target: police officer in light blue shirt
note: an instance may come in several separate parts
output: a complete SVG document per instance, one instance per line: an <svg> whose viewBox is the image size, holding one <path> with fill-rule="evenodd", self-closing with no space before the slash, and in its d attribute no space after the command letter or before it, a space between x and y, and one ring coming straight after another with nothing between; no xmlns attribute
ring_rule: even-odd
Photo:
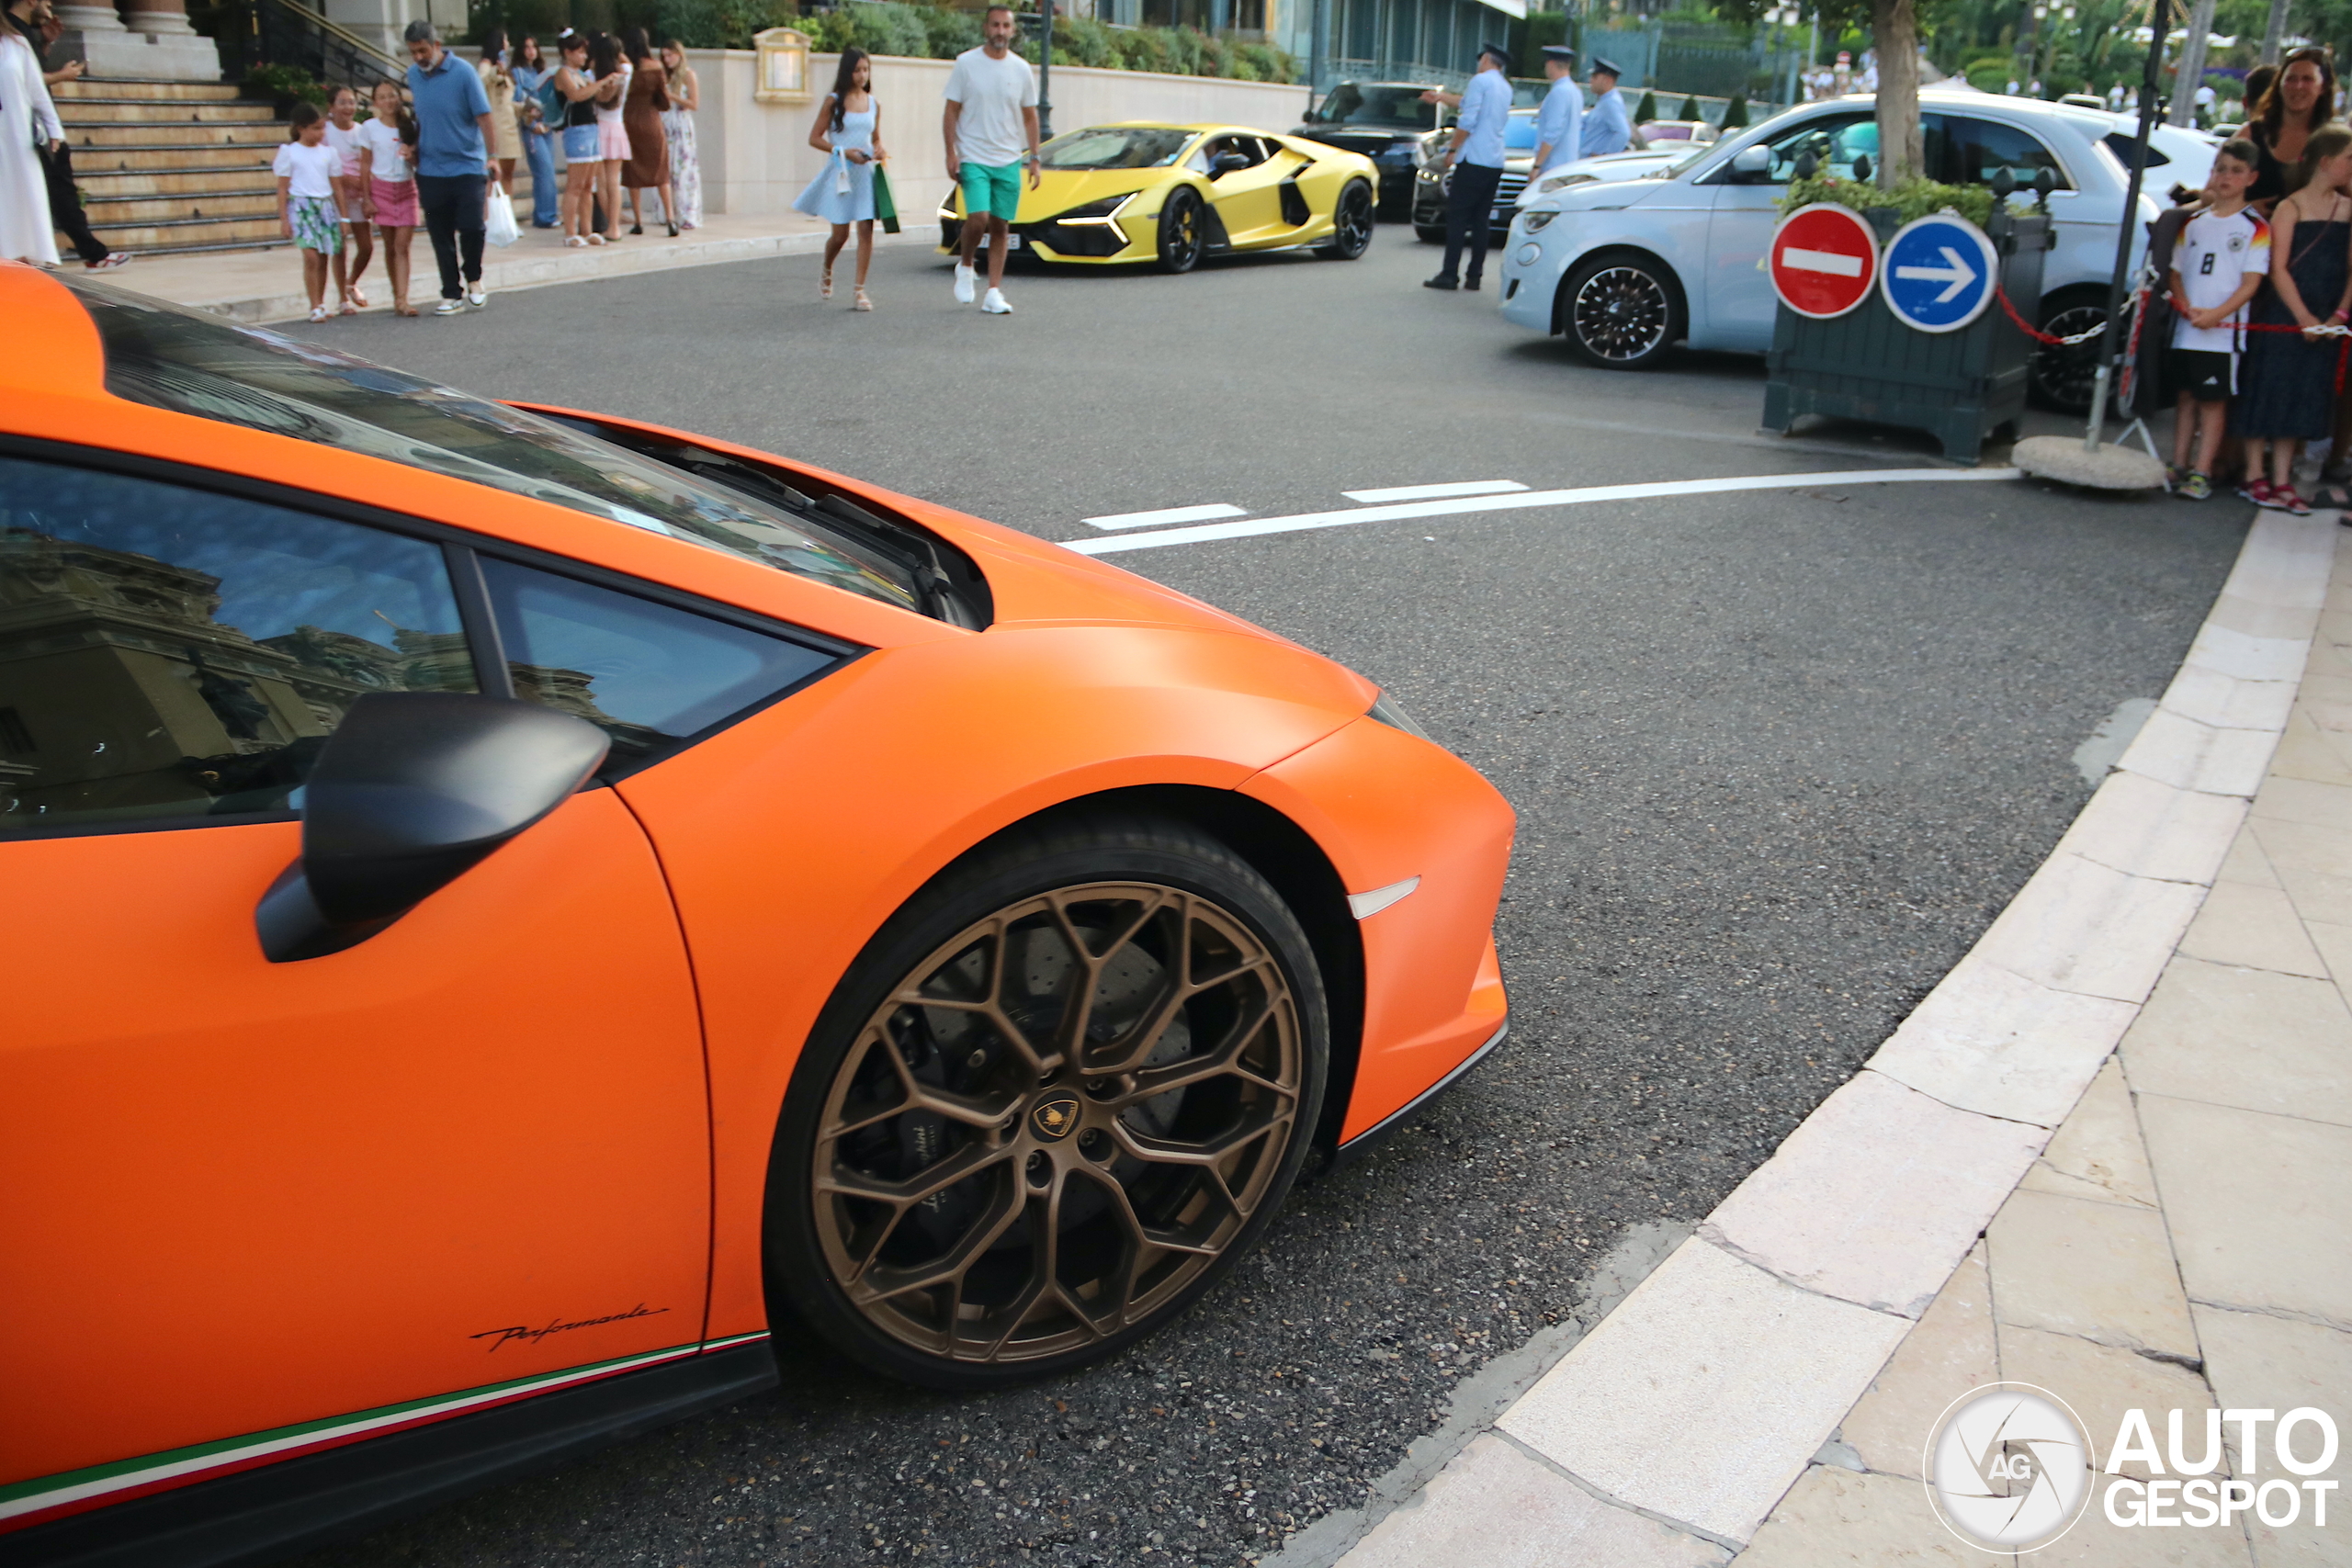
<svg viewBox="0 0 2352 1568"><path fill-rule="evenodd" d="M1581 156L1581 120L1584 110L1582 90L1574 79L1575 51L1565 45L1544 46L1545 73L1552 83L1537 116L1535 135L1537 147L1530 179Z"/></svg>
<svg viewBox="0 0 2352 1568"><path fill-rule="evenodd" d="M1440 161L1441 171L1451 168L1445 257L1440 274L1425 281L1425 287L1449 291L1458 288L1457 272L1464 251L1469 252L1465 286L1475 292L1480 286L1493 200L1505 164L1505 133L1513 97L1503 70L1509 58L1501 47L1488 42L1481 46L1476 74L1462 95L1459 113L1449 147Z"/></svg>
<svg viewBox="0 0 2352 1568"><path fill-rule="evenodd" d="M1616 65L1596 56L1590 67L1590 85L1595 101L1584 118L1581 142L1581 155L1587 158L1625 152L1631 146L1632 128L1629 114L1618 85L1621 73Z"/></svg>

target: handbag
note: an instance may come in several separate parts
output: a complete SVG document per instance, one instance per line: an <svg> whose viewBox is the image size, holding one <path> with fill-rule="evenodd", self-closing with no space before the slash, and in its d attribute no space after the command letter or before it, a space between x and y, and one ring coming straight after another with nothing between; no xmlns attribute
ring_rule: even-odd
<svg viewBox="0 0 2352 1568"><path fill-rule="evenodd" d="M493 178L488 186L485 220L485 240L490 245L501 247L509 246L518 242L521 236L511 200L506 197L501 183Z"/></svg>
<svg viewBox="0 0 2352 1568"><path fill-rule="evenodd" d="M894 234L900 232L900 225L893 193L885 169L878 162L873 168L873 203L876 218L886 233Z"/></svg>

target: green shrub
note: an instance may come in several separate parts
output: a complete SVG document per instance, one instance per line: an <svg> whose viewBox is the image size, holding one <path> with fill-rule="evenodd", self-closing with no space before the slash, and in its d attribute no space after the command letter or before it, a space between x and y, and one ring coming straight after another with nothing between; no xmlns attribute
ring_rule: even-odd
<svg viewBox="0 0 2352 1568"><path fill-rule="evenodd" d="M1988 224L1994 206L1991 189L1982 186L1951 186L1914 175L1883 191L1874 184L1819 174L1812 179L1792 179L1777 206L1784 216L1800 207L1818 202L1831 202L1865 212L1878 208L1893 208L1904 224L1950 208L1981 228Z"/></svg>
<svg viewBox="0 0 2352 1568"><path fill-rule="evenodd" d="M931 54L929 37L920 8L902 5L867 3L864 0L852 0L844 8L852 26L848 41L874 55L927 57Z"/></svg>
<svg viewBox="0 0 2352 1568"><path fill-rule="evenodd" d="M1054 37L1058 63L1092 67L1115 66L1116 58L1112 40L1111 29L1091 17L1057 17ZM1067 61L1057 58L1066 53Z"/></svg>
<svg viewBox="0 0 2352 1568"><path fill-rule="evenodd" d="M937 6L922 8L921 17L927 37L926 51L932 58L951 59L981 44L981 23L974 13Z"/></svg>
<svg viewBox="0 0 2352 1568"><path fill-rule="evenodd" d="M1636 125L1653 122L1658 118L1657 106L1654 92L1645 90L1640 99L1634 117Z"/></svg>
<svg viewBox="0 0 2352 1568"><path fill-rule="evenodd" d="M288 98L311 102L324 109L330 101L328 88L299 65L264 64L256 67L245 77L243 85L244 92L255 97L266 97L274 100Z"/></svg>
<svg viewBox="0 0 2352 1568"><path fill-rule="evenodd" d="M1726 132L1744 128L1748 124L1747 98L1744 94L1736 94L1730 100L1720 126L1722 131Z"/></svg>
<svg viewBox="0 0 2352 1568"><path fill-rule="evenodd" d="M1703 118L1702 111L1694 96L1687 96L1679 110L1678 118L1686 121L1698 121Z"/></svg>
<svg viewBox="0 0 2352 1568"><path fill-rule="evenodd" d="M1250 79L1280 84L1292 84L1299 80L1297 61L1287 52L1272 46L1260 43L1244 43L1236 47L1234 54L1255 73Z"/></svg>

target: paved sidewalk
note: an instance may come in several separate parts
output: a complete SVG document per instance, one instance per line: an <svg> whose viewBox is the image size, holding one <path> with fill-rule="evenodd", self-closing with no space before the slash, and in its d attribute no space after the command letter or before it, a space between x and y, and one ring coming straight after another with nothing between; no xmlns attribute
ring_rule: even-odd
<svg viewBox="0 0 2352 1568"><path fill-rule="evenodd" d="M2352 1427L2352 544L2333 520L2264 513L2171 690L2056 851L1965 959L1860 1073L1483 1433L1342 1555L1330 1530L1302 1558L1356 1568L1665 1565L2129 1564L2289 1568L2352 1564L2352 1499L2303 1483L2352 1481L2352 1449L2304 1418L2289 1441L2312 1475L2281 1467L2275 1418L2309 1407ZM1920 1477L1938 1419L1964 1393L2002 1380L2053 1393L2077 1415L2098 1461L2079 1521L2051 1545L2016 1556L1966 1543L1939 1521ZM2210 1524L2180 1477L2198 1475L2209 1411L2233 1412L2209 1483L2252 1503ZM2145 1413L2156 1457L2106 1469L2133 1409ZM2151 1476L2164 1476L2154 1525L2127 1526ZM2178 1410L2186 1464L2167 1447Z"/></svg>
<svg viewBox="0 0 2352 1568"><path fill-rule="evenodd" d="M713 217L701 228L672 239L659 229L605 246L566 249L556 233L525 227L522 239L511 248L486 250L483 282L493 297L511 290L660 270L820 252L828 230L825 224L790 212L744 217ZM134 265L108 276L107 281L168 300L206 309L251 324L303 320L310 310L297 252L286 250L141 257ZM412 240L412 304L428 311L439 297L438 275L429 237L420 230ZM390 287L379 253L361 283L374 311L388 311ZM876 245L937 244L936 225L913 224L897 237L876 233ZM848 275L837 271L837 286L845 287Z"/></svg>

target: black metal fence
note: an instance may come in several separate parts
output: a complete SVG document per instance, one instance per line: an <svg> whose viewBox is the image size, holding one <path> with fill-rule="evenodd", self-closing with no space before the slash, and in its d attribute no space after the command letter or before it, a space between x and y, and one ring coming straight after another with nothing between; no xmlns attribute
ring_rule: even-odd
<svg viewBox="0 0 2352 1568"><path fill-rule="evenodd" d="M293 67L320 83L354 85L364 100L378 80L404 81L405 64L380 52L297 0L222 0L217 4L190 7L192 21L215 40L226 79L241 82L251 80L263 66Z"/></svg>

